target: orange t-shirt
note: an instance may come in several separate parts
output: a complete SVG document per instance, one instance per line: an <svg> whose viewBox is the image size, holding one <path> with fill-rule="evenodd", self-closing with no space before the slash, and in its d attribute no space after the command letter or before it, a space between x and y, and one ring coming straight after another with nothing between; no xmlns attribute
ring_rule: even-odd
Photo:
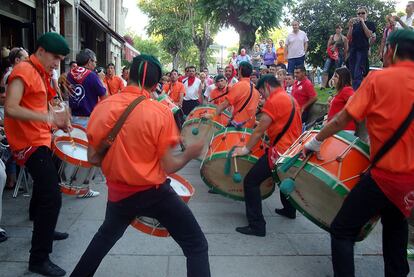
<svg viewBox="0 0 414 277"><path fill-rule="evenodd" d="M142 186L153 186L163 184L167 176L161 165L160 161L168 148L175 145L179 142L179 134L172 113L168 107L152 99L146 99L139 104L130 114L102 162L102 170L108 181L109 200L114 193L124 192L129 190L131 194L135 191L140 191ZM96 149L106 137L128 105L137 97L144 95L149 98L149 93L134 86L127 86L122 92L100 102L95 108L91 115L87 130L88 142Z"/></svg>
<svg viewBox="0 0 414 277"><path fill-rule="evenodd" d="M276 64L283 64L287 63L287 62L284 55L284 48L280 47L276 50L276 54L277 58Z"/></svg>
<svg viewBox="0 0 414 277"><path fill-rule="evenodd" d="M120 77L116 76L108 77L107 75L105 78L105 84L107 88L108 94L108 95L112 95L116 94L120 92L125 88L124 83Z"/></svg>
<svg viewBox="0 0 414 277"><path fill-rule="evenodd" d="M185 88L183 84L177 81L178 82L172 83L168 83L163 86L163 90L172 100L176 104L180 102L180 94L182 93L184 97L185 93ZM170 88L171 86L171 90Z"/></svg>
<svg viewBox="0 0 414 277"><path fill-rule="evenodd" d="M282 130L289 119L292 109L292 101L290 96L281 88L277 88L276 90L272 92L270 96L266 101L262 110L262 112L269 116L272 120L271 124L267 130L267 134L269 137L271 145L277 136ZM275 146L277 151L282 154L287 150L300 135L302 131L301 111L298 103L294 99L295 108L296 108L294 117L290 126L286 132Z"/></svg>
<svg viewBox="0 0 414 277"><path fill-rule="evenodd" d="M48 102L53 96L50 91L48 94L45 83L42 79L47 80L51 77L45 70L38 59L34 55L30 55L30 60L44 76L41 76L37 70L32 65L27 62L22 62L16 65L13 70L8 79L8 83L11 84L16 79L20 79L24 84L24 93L20 102L20 106L33 111L46 114L48 111ZM8 117L6 115L4 123L6 135L11 149L14 151L18 151L31 146L51 146L51 127L48 123L37 121L25 121Z"/></svg>
<svg viewBox="0 0 414 277"><path fill-rule="evenodd" d="M411 110L411 107L414 102L414 62L399 62L401 63L381 71L376 71L371 73L365 78L360 87L350 99L345 107L347 111L355 120L360 121L367 118L367 127L370 139L371 159L391 136L392 136ZM414 124L412 123L405 134L383 158L378 162L376 167L395 173L414 173Z"/></svg>
<svg viewBox="0 0 414 277"><path fill-rule="evenodd" d="M228 92L228 88L226 87L221 90L216 87L215 89L210 92L210 102L213 104L218 106L219 105L224 102L225 98L226 92Z"/></svg>
<svg viewBox="0 0 414 277"><path fill-rule="evenodd" d="M244 109L238 112L247 100L250 94L251 87L250 78L241 78L238 83L234 84L234 86L229 89L229 93L224 98L233 106L234 116L234 120L239 123L247 121L246 122L243 127L253 128L255 124L255 117L256 111L259 101L259 92L255 89L253 84L252 96L247 104Z"/></svg>

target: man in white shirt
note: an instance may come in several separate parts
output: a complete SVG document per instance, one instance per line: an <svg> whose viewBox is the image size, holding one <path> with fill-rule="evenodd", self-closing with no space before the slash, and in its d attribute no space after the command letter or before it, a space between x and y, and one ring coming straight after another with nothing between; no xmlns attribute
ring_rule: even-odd
<svg viewBox="0 0 414 277"><path fill-rule="evenodd" d="M395 16L394 17L394 21L396 21L396 28L400 29L405 28L409 28L413 29L414 27L414 1L410 1L407 3L406 10L406 15L401 17Z"/></svg>
<svg viewBox="0 0 414 277"><path fill-rule="evenodd" d="M289 34L286 40L285 45L284 54L286 58L287 56L288 62L288 73L293 74L294 70L296 66L304 65L305 55L307 51L308 45L308 39L307 34L303 31L299 29L299 21L293 21L292 24L293 32Z"/></svg>
<svg viewBox="0 0 414 277"><path fill-rule="evenodd" d="M184 85L186 91L185 95L183 99L183 104L182 109L185 115L188 115L194 108L200 104L199 99L200 101L201 97L199 94L199 87L201 83L200 79L198 79L195 75L196 71L196 67L194 66L190 66L186 69L188 69L188 77L185 78L181 81Z"/></svg>

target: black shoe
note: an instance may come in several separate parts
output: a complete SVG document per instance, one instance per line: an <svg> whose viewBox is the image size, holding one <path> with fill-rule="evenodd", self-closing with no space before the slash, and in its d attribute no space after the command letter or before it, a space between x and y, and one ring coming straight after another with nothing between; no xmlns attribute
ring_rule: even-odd
<svg viewBox="0 0 414 277"><path fill-rule="evenodd" d="M208 193L213 194L218 194L214 189L210 189L209 188Z"/></svg>
<svg viewBox="0 0 414 277"><path fill-rule="evenodd" d="M290 212L289 213L286 209L282 208L284 209L277 209L276 207L275 212L275 213L288 218L291 219L295 219L296 217L296 211Z"/></svg>
<svg viewBox="0 0 414 277"><path fill-rule="evenodd" d="M258 230L254 229L249 226L246 226L242 227L237 227L235 230L240 233L247 235L252 235L261 237L265 237L266 233L266 231L264 230Z"/></svg>
<svg viewBox="0 0 414 277"><path fill-rule="evenodd" d="M29 264L29 271L40 274L46 276L63 276L67 273L65 271L55 264L48 259L46 259L43 263L39 264Z"/></svg>
<svg viewBox="0 0 414 277"><path fill-rule="evenodd" d="M60 232L54 231L53 238L53 240L57 241L58 240L64 240L68 238L69 234L67 233Z"/></svg>
<svg viewBox="0 0 414 277"><path fill-rule="evenodd" d="M0 228L0 243L6 241L8 238L7 234L4 230Z"/></svg>

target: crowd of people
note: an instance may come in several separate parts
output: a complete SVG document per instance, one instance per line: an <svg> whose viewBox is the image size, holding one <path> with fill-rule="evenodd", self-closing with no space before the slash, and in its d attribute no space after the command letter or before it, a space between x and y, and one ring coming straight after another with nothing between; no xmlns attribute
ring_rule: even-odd
<svg viewBox="0 0 414 277"><path fill-rule="evenodd" d="M205 120L213 120L227 110L231 114L226 127L253 129L252 134L245 146L234 149L233 157L248 155L264 134L269 137L270 147L249 171L243 181L248 225L235 228L242 235L266 236L266 223L262 213L259 185L273 174L271 170L282 153L286 151L309 125L311 107L318 100L314 85L309 79L305 65L309 39L297 20L292 22L292 31L276 50L271 38L255 45L250 56L245 49L233 54L227 66L210 75L207 67L197 72L196 66L188 66L181 75L176 68L163 75L158 59L144 54L134 58L130 66L123 68L120 77L115 72L115 65L110 63L104 68L97 67L96 53L89 49L80 50L68 71L57 78L56 70L70 50L66 40L57 33L46 33L37 39L36 50L30 55L24 48L13 48L7 53L10 65L1 79L3 115L2 145L8 145L9 155L0 162L0 220L3 187L14 188L18 171L27 170L34 181L29 213L33 228L28 270L47 276L62 276L67 273L49 259L54 240L67 239L69 235L55 230L62 202L58 164L51 150L53 130L61 129L70 134L74 124L86 128L88 139L88 162L101 168L108 187L108 202L104 221L85 251L71 276L92 276L105 256L137 215L154 217L166 228L187 257L187 276L210 276L207 241L192 212L171 187L167 175L175 172L200 155L204 141L182 146L182 153L175 155L174 148L180 141L180 130L186 117L198 106L208 104L215 105L215 113L203 115ZM357 123L366 120L370 140L372 167L346 199L331 227L333 267L336 276L354 276L353 247L361 227L377 213L382 217L384 239L383 246L386 276L406 276L409 271L407 260L407 222L414 204L406 199L414 192L413 126L410 122L414 95L410 85L414 64L414 40L413 21L414 1L407 4L406 17L386 16L387 24L379 52L385 67L391 67L368 75L368 53L376 38L376 25L368 20L368 9L360 6L356 11L357 16L349 20L347 35L343 35L341 26L337 25L327 44L327 57L323 70L322 89L330 82L337 92L330 100L325 126L318 135L305 145L304 156L309 152L319 152L323 141L342 129L355 135ZM292 219L296 219L296 210L284 194L279 193L284 208L274 210L277 214ZM394 133L400 133L388 155L382 158L382 145ZM83 185L88 189L77 198L99 197L99 192L90 189L91 179ZM173 114L171 107L160 102L162 96L168 96L169 102L180 111ZM407 134L397 128L402 121L407 122ZM7 232L0 228L0 242L7 240Z"/></svg>

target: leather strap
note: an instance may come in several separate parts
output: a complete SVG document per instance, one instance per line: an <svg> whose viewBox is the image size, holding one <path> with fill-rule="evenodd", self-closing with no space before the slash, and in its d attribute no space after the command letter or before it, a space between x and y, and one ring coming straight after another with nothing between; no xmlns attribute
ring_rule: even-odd
<svg viewBox="0 0 414 277"><path fill-rule="evenodd" d="M209 102L214 102L216 100L221 98L222 97L223 97L228 94L229 90L227 86L226 89L226 91L222 94L210 100Z"/></svg>
<svg viewBox="0 0 414 277"><path fill-rule="evenodd" d="M118 134L129 115L139 103L140 103L147 98L144 96L140 96L130 103L129 105L122 114L108 135L106 139L106 141L110 143L111 144L113 143L117 135Z"/></svg>
<svg viewBox="0 0 414 277"><path fill-rule="evenodd" d="M405 133L408 128L412 122L414 118L414 104L413 102L411 111L392 136L380 149L376 154L373 159L371 163L370 168L373 168L386 153L392 148Z"/></svg>
<svg viewBox="0 0 414 277"><path fill-rule="evenodd" d="M247 105L252 97L253 88L253 84L254 83L250 82L250 92L249 96L245 102L239 110L234 113L230 121L234 119L235 115L241 112Z"/></svg>
<svg viewBox="0 0 414 277"><path fill-rule="evenodd" d="M272 146L275 146L278 142L283 136L286 133L290 126L293 120L296 110L295 104L294 100L292 96L290 96L292 105L292 109L288 120L287 122L280 133L277 136L273 142Z"/></svg>

